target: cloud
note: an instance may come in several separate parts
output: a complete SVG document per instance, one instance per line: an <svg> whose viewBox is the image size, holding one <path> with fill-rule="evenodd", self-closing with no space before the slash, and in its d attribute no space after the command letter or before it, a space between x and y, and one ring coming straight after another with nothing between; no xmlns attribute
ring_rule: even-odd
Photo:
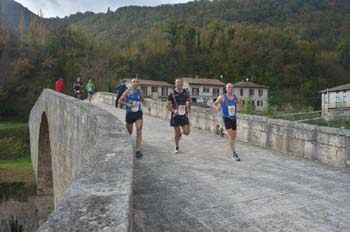
<svg viewBox="0 0 350 232"><path fill-rule="evenodd" d="M56 0L47 0L50 4L57 7L61 7L61 4Z"/></svg>

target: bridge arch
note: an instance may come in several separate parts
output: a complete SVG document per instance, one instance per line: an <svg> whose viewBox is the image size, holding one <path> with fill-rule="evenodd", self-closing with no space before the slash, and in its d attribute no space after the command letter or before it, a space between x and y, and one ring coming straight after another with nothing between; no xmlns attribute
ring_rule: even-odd
<svg viewBox="0 0 350 232"><path fill-rule="evenodd" d="M53 189L52 165L52 159L50 143L49 129L47 117L45 112L42 113L40 127L38 149L38 156L37 181L37 194L52 195L52 197L54 192Z"/></svg>
<svg viewBox="0 0 350 232"><path fill-rule="evenodd" d="M30 113L29 121L31 156L37 184L37 193L52 197L52 203L55 207L45 223L40 227L39 231L129 231L132 224L132 217L130 217L132 206L132 182L133 166L132 145L124 124L117 117L106 111L89 103L51 90L45 89L38 98Z"/></svg>

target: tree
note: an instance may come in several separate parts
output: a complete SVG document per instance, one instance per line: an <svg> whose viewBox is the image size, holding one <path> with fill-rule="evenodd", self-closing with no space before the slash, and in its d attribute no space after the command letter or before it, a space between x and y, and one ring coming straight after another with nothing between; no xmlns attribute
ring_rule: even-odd
<svg viewBox="0 0 350 232"><path fill-rule="evenodd" d="M20 40L22 44L25 40L25 36L26 38L25 33L26 35L25 28L25 21L24 17L23 8L20 8L19 20L18 31L19 29Z"/></svg>
<svg viewBox="0 0 350 232"><path fill-rule="evenodd" d="M6 0L2 0L2 34L5 36L7 33L7 27L6 16L7 18Z"/></svg>
<svg viewBox="0 0 350 232"><path fill-rule="evenodd" d="M39 17L35 15L31 15L31 20L29 28L29 41L32 46L36 46L37 45L41 46L45 45L46 41L46 32L42 10L40 10L39 13Z"/></svg>
<svg viewBox="0 0 350 232"><path fill-rule="evenodd" d="M21 79L24 78L28 78L32 77L32 75L34 71L35 67L33 66L29 60L30 59L24 58L26 59L20 59L17 63L15 69L15 76Z"/></svg>
<svg viewBox="0 0 350 232"><path fill-rule="evenodd" d="M348 64L350 64L350 37L345 37L347 38L342 38L338 43L337 48L339 55L340 62L345 65Z"/></svg>

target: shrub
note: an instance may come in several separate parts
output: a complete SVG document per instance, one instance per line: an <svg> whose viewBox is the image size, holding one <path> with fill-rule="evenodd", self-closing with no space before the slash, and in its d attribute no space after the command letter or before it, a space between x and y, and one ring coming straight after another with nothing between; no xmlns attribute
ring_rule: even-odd
<svg viewBox="0 0 350 232"><path fill-rule="evenodd" d="M27 155L29 150L29 146L26 144L20 139L18 139L14 137L6 137L1 139L0 140L0 159L7 160L11 160L23 157Z"/></svg>
<svg viewBox="0 0 350 232"><path fill-rule="evenodd" d="M254 107L252 103L251 99L245 99L245 103L243 107L243 108L240 113L247 114L254 114L255 112Z"/></svg>

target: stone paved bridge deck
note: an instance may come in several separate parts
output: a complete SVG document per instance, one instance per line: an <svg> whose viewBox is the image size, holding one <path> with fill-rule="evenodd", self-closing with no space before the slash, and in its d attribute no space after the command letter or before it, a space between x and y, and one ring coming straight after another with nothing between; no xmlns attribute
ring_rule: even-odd
<svg viewBox="0 0 350 232"><path fill-rule="evenodd" d="M336 169L311 161L279 153L275 153L265 149L247 144L238 142L237 149L243 161L235 163L231 158L227 141L206 131L192 128L191 135L182 139L180 149L184 152L174 155L173 150L173 131L168 122L157 118L144 116L143 142L144 146L144 158L135 161L133 202L134 210L134 231L229 231L250 232L261 231L272 232L276 231L321 232L350 231L350 171ZM103 104L97 104L101 107L115 114L124 122L125 112ZM133 143L135 138L133 134Z"/></svg>

